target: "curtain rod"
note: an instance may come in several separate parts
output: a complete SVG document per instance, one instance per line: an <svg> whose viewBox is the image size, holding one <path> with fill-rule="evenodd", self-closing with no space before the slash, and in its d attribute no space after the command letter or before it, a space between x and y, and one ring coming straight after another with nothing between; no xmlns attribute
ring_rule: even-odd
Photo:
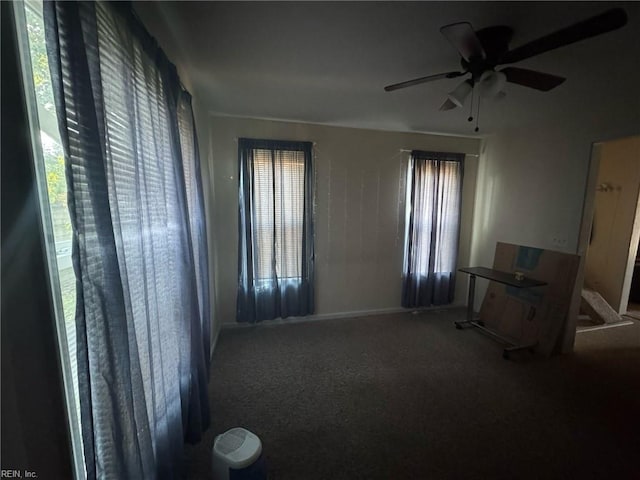
<svg viewBox="0 0 640 480"><path fill-rule="evenodd" d="M466 156L478 158L480 156L477 154L473 154L461 152L462 153ZM410 153L414 150L406 149L401 149L398 151L405 153Z"/></svg>
<svg viewBox="0 0 640 480"><path fill-rule="evenodd" d="M238 141L240 137L234 137L233 139L235 143L238 143ZM299 140L290 140L293 142L306 142L308 141ZM313 141L309 141L312 145L316 146L317 144L317 142ZM268 138L267 140L269 140Z"/></svg>

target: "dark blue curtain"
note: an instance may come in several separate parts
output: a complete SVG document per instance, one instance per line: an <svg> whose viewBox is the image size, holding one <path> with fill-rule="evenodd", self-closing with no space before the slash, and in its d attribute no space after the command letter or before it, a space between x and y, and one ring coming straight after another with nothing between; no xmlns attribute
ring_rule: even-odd
<svg viewBox="0 0 640 480"><path fill-rule="evenodd" d="M454 298L456 272L459 242L464 154L436 152L413 151L409 163L409 171L407 187L407 221L402 296L402 307L410 308L449 304Z"/></svg>
<svg viewBox="0 0 640 480"><path fill-rule="evenodd" d="M237 321L251 323L269 319L308 315L314 312L314 252L312 144L308 142L295 142L247 139L239 139L239 278L237 298Z"/></svg>
<svg viewBox="0 0 640 480"><path fill-rule="evenodd" d="M209 352L210 305L202 187L190 95L182 89L175 69L130 10L130 3L45 2L44 9L48 54L65 157L73 235L73 259L77 282L77 309L76 314L78 379L86 469L89 478L180 478L183 442L198 440L209 423L207 387Z"/></svg>

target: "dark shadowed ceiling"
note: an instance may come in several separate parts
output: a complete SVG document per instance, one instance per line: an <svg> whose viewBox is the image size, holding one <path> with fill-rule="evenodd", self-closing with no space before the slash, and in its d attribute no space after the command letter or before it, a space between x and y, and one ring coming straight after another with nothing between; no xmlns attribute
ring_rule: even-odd
<svg viewBox="0 0 640 480"><path fill-rule="evenodd" d="M624 28L520 62L515 65L568 77L566 82L547 94L508 83L505 100L482 103L480 133L490 133L502 128L528 126L562 115L601 116L604 123L609 116L640 109L640 3L582 2L559 3L499 2L299 2L230 2L136 2L135 9L175 63L180 64L199 102L212 113L390 130L434 132L473 135L473 126L467 123L468 109L444 112L437 109L461 79L443 80L389 93L382 90L385 85L417 77L459 69L459 56L438 30L444 24L468 20L477 29L501 23L516 30L510 46L516 46L616 6L626 8L630 21Z"/></svg>

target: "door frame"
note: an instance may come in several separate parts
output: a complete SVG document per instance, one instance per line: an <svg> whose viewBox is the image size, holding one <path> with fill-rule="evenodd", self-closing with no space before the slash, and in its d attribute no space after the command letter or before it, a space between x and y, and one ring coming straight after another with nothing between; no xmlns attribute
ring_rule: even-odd
<svg viewBox="0 0 640 480"><path fill-rule="evenodd" d="M639 135L627 135L621 137L598 141L592 143L591 151L586 181L582 213L576 254L580 257L578 273L563 337L561 348L563 353L571 352L573 348L581 299L581 292L584 284L586 257L589 245L595 210L596 189L601 159L602 145L608 142L637 137ZM629 255L622 291L622 304L628 300L636 252L632 252L631 244L637 249L640 242L640 194L637 203L632 235L629 248Z"/></svg>
<svg viewBox="0 0 640 480"><path fill-rule="evenodd" d="M584 282L586 257L595 209L595 199L597 180L599 171L602 142L593 142L591 146L591 150L585 187L581 221L580 225L577 248L576 252L580 259L573 293L561 345L561 351L564 353L570 353L573 349L581 300L581 295Z"/></svg>

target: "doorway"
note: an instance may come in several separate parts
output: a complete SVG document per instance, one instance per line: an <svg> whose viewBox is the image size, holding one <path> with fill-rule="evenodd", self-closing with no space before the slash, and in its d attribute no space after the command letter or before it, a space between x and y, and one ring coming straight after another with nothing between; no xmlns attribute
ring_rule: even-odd
<svg viewBox="0 0 640 480"><path fill-rule="evenodd" d="M591 225L586 242L586 251L584 271L584 283L581 302L581 314L578 320L578 330L587 328L617 326L630 323L628 316L640 318L640 262L638 258L638 246L640 242L640 209L638 205L640 198L640 135L594 144L591 168L597 170L589 175L595 175L595 182L590 182L592 206Z"/></svg>

